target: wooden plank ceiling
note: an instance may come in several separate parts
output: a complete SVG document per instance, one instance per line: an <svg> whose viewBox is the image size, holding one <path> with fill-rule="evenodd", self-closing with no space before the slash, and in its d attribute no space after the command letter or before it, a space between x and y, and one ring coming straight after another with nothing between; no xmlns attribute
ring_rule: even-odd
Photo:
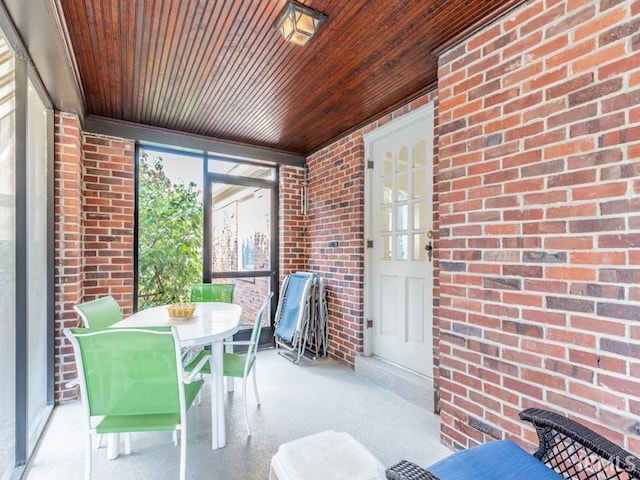
<svg viewBox="0 0 640 480"><path fill-rule="evenodd" d="M286 42L272 26L285 0L60 0L89 114L308 155L344 133L434 86L437 78L437 58L430 53L472 27L518 2L514 0L309 0L302 2L329 17L314 39L303 48Z"/></svg>

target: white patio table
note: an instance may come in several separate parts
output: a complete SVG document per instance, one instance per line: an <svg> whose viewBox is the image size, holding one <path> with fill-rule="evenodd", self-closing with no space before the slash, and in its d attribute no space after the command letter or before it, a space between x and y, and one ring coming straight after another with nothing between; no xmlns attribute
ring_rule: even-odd
<svg viewBox="0 0 640 480"><path fill-rule="evenodd" d="M166 306L160 306L142 310L115 324L111 328L125 327L176 326L181 347L187 347L211 345L211 390L212 449L223 448L226 444L226 436L224 410L223 341L238 331L242 310L240 306L231 303L211 302L196 303L196 309L192 318L188 320L170 320ZM117 457L117 445L115 452L108 453L109 458Z"/></svg>

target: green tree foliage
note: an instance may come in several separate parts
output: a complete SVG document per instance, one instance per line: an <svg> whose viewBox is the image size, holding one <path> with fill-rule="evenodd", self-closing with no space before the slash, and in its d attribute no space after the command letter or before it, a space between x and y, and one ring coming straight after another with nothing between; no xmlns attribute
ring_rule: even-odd
<svg viewBox="0 0 640 480"><path fill-rule="evenodd" d="M138 305L140 309L163 304L188 301L192 285L202 281L203 208L197 187L194 183L187 184L172 183L163 171L163 161L160 157L145 154L141 157L139 170L138 259Z"/></svg>

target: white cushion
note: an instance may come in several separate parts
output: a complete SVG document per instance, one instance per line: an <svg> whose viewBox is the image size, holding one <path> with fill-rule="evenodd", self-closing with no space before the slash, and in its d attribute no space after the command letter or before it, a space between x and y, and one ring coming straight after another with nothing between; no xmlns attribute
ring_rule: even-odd
<svg viewBox="0 0 640 480"><path fill-rule="evenodd" d="M330 430L305 437L281 445L271 461L270 480L385 480L385 468L368 450L347 433Z"/></svg>

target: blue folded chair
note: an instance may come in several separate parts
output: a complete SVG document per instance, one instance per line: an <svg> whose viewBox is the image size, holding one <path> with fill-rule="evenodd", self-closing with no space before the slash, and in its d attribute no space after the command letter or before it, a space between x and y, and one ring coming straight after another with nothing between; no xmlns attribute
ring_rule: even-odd
<svg viewBox="0 0 640 480"><path fill-rule="evenodd" d="M309 324L311 293L311 289L315 274L304 272L297 272L289 275L285 278L281 290L275 318L275 329L274 333L276 348L280 354L297 364L305 351L306 335Z"/></svg>

